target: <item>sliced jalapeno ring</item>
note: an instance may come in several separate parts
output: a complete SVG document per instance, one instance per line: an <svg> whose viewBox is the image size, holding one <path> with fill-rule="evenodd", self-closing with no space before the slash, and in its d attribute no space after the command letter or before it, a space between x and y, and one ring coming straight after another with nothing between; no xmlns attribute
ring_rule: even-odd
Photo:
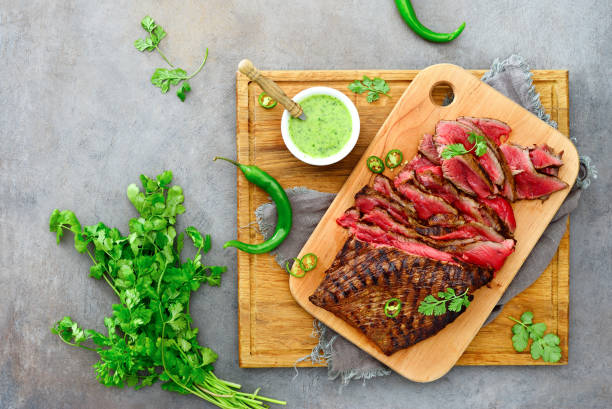
<svg viewBox="0 0 612 409"><path fill-rule="evenodd" d="M390 151L386 154L385 160L385 164L387 168L392 169L398 166L402 163L403 159L403 155L401 151L398 149L394 149Z"/></svg>
<svg viewBox="0 0 612 409"><path fill-rule="evenodd" d="M307 272L312 270L316 267L318 259L318 257L313 253L308 253L302 257L301 262L302 268L304 272Z"/></svg>
<svg viewBox="0 0 612 409"><path fill-rule="evenodd" d="M388 300L387 300L384 306L384 312L386 316L390 318L394 318L398 315L401 310L402 302L397 298L392 298Z"/></svg>
<svg viewBox="0 0 612 409"><path fill-rule="evenodd" d="M298 278L303 278L306 273L302 267L301 260L295 257L291 259L294 260L294 264L296 262L302 271L302 273L301 274L297 274L293 272L291 267L289 267L289 259L286 263L286 271L291 275Z"/></svg>
<svg viewBox="0 0 612 409"><path fill-rule="evenodd" d="M258 99L259 105L266 109L270 109L275 107L277 105L277 101L272 98L269 96L264 92L263 92L259 95Z"/></svg>
<svg viewBox="0 0 612 409"><path fill-rule="evenodd" d="M374 173L382 173L384 170L384 164L382 159L376 156L370 156L367 160L366 162L368 169Z"/></svg>

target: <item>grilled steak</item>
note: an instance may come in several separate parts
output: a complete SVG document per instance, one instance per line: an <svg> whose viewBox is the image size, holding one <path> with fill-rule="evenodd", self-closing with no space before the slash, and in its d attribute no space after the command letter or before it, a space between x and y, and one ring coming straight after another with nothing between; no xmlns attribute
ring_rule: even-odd
<svg viewBox="0 0 612 409"><path fill-rule="evenodd" d="M440 158L436 147L433 140L433 135L429 134L425 134L421 140L419 145L418 150L423 156L433 163L439 165L440 163Z"/></svg>
<svg viewBox="0 0 612 409"><path fill-rule="evenodd" d="M430 160L420 155L417 155L408 163L404 166L400 172L395 178L393 182L396 188L400 185L413 179L414 175L414 171L423 167L427 167L436 166Z"/></svg>
<svg viewBox="0 0 612 409"><path fill-rule="evenodd" d="M434 168L430 167L425 167L415 171L416 177L416 182L429 192L442 198L462 213L465 219L469 221L473 221L485 224L500 232L501 228L496 217L472 198L460 192L451 184L443 178L441 167Z"/></svg>
<svg viewBox="0 0 612 409"><path fill-rule="evenodd" d="M490 209L494 211L500 221L503 223L505 232L510 236L512 236L516 228L516 223L513 210L509 202L502 197L496 196L497 197L481 199L481 202Z"/></svg>
<svg viewBox="0 0 612 409"><path fill-rule="evenodd" d="M552 193L568 187L567 183L555 177L537 172L532 163L529 154L529 149L517 145L505 144L500 147L513 173L514 173L517 195L519 199L545 199Z"/></svg>
<svg viewBox="0 0 612 409"><path fill-rule="evenodd" d="M458 214L457 210L441 198L422 191L410 183L404 183L397 187L398 191L407 199L414 203L418 217L423 220L427 220L437 214L447 214L456 215Z"/></svg>
<svg viewBox="0 0 612 409"><path fill-rule="evenodd" d="M338 219L337 223L348 229L355 238L375 245L392 246L410 254L432 258L437 260L451 262L459 260L497 270L502 266L505 260L514 250L514 240L504 239L497 241L484 240L477 234L478 230L476 226L459 228L455 235L442 240L420 233L429 232L422 228L413 228L394 223L392 218L380 209L372 209L368 211L362 221L355 220L353 210L349 209L345 215Z"/></svg>
<svg viewBox="0 0 612 409"><path fill-rule="evenodd" d="M484 134L488 136L491 139L499 146L506 141L512 129L506 124L498 120L487 118L459 117L458 120L464 122L468 121L470 122L482 130Z"/></svg>
<svg viewBox="0 0 612 409"><path fill-rule="evenodd" d="M483 137L487 146L486 151L481 157L474 154L478 162L486 173L490 181L497 186L501 186L504 184L505 176L501 163L501 155L498 150L497 146L492 140L488 138L484 132L470 121L466 120L458 119L457 122L465 126L467 131ZM462 143L466 149L470 149L473 145L467 138L467 134L465 134L465 139Z"/></svg>
<svg viewBox="0 0 612 409"><path fill-rule="evenodd" d="M449 312L439 316L427 316L418 312L418 306L425 297L452 288L459 294L468 289L472 292L489 282L493 276L493 270L470 265L445 263L427 258L410 255L391 247L378 247L353 239L348 239L338 254L333 264L326 272L324 280L309 298L312 303L333 313L360 330L370 339L387 355L412 345L435 334L455 319L461 313ZM399 298L402 302L402 307L398 315L391 319L384 314L384 303L391 298Z"/></svg>
<svg viewBox="0 0 612 409"><path fill-rule="evenodd" d="M487 165L486 161L479 160L479 162L487 172L491 178L499 169L503 174L503 178L497 180L491 179L494 183L499 185L501 189L501 194L509 200L516 201L516 195L513 176L511 170L499 148L499 142L494 142L500 139L500 131L505 131L506 127L509 134L510 128L503 124L499 125L494 123L490 125L490 120L483 120L478 118L462 117L456 120L468 126L472 129L477 129L480 134L486 136L487 148L487 153L492 152L497 162ZM484 123L484 129L478 126L478 123ZM492 167L490 171L486 166ZM496 168L498 163L501 168ZM491 171L495 172L492 175Z"/></svg>

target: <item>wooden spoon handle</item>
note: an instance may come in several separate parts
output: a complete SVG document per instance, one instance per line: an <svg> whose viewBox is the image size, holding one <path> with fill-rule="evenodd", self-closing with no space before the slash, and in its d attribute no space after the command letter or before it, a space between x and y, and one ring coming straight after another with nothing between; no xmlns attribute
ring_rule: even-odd
<svg viewBox="0 0 612 409"><path fill-rule="evenodd" d="M299 117L303 112L301 106L288 97L280 87L273 81L265 77L256 69L251 61L246 58L239 63L238 70L245 75L251 80L255 82L272 98L276 100L287 109L293 117Z"/></svg>

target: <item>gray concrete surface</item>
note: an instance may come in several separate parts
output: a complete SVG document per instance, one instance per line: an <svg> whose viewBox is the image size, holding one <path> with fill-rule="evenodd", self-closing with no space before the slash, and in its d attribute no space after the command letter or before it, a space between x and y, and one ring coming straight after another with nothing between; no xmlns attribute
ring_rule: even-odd
<svg viewBox="0 0 612 409"><path fill-rule="evenodd" d="M140 173L151 174L172 168L176 182L185 188L187 212L179 224L192 223L211 233L215 244L211 260L230 266L220 289L201 288L191 306L203 335L200 339L220 353L216 373L242 383L247 391L261 385L266 395L288 399L290 408L431 408L452 407L497 408L612 408L610 341L612 337L612 311L609 307L612 234L610 113L612 77L612 5L611 1L542 0L538 2L466 0L415 1L417 11L433 29L453 29L464 19L468 27L457 41L444 45L426 43L409 31L399 16L392 1L356 2L253 0L173 1L20 1L0 0L0 167L1 171L0 242L0 408L202 408L210 405L196 398L162 391L157 385L144 391L106 389L97 383L91 366L97 358L89 352L70 349L48 331L54 321L66 314L97 329L115 297L105 284L87 278L88 258L76 253L68 240L58 247L46 224L52 208L72 208L86 225L101 221L124 229L134 212L123 191ZM249 57L263 69L421 68L439 62L452 62L468 68L487 68L495 57L521 53L536 68L570 69L571 131L581 152L592 157L599 167L599 179L583 196L582 204L572 219L571 254L570 365L561 367L460 367L432 384L414 384L398 376L352 384L339 393L338 384L327 380L325 369L303 369L295 381L293 369L240 370L237 358L237 315L234 253L221 251L219 244L235 236L235 171L210 162L214 154L235 155L234 71L240 58ZM158 55L137 53L131 43L143 34L138 21L149 13L170 33L162 46L175 63L190 70L199 63L205 45L211 49L205 70L191 82L193 90L183 105L173 94L163 95L148 82L154 68L164 66Z"/></svg>

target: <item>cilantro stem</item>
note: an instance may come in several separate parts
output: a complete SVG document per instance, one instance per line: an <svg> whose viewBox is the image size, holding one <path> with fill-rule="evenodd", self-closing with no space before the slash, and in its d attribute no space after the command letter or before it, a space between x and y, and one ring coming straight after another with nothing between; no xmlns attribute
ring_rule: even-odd
<svg viewBox="0 0 612 409"><path fill-rule="evenodd" d="M197 70L192 74L183 79L188 80L192 78L200 72L204 66L207 60L208 54L208 48L206 48L205 55L203 60L201 64Z"/></svg>
<svg viewBox="0 0 612 409"><path fill-rule="evenodd" d="M102 274L102 276L110 287L112 288L116 295L121 299L120 294L116 288L109 280L107 277L107 274L112 280L112 277L110 277L110 273L104 268L106 274ZM92 255L89 249L87 249L87 253L95 265L99 264Z"/></svg>
<svg viewBox="0 0 612 409"><path fill-rule="evenodd" d="M74 347L78 347L91 351L96 352L96 349L85 346L79 344L75 344L65 340L62 336L58 334L59 338L65 343L69 345Z"/></svg>
<svg viewBox="0 0 612 409"><path fill-rule="evenodd" d="M174 68L174 66L167 58L158 46L156 44L155 48L164 60L170 67Z"/></svg>
<svg viewBox="0 0 612 409"><path fill-rule="evenodd" d="M518 320L510 316L507 316L507 318L521 325L526 328L528 327L525 324Z"/></svg>

